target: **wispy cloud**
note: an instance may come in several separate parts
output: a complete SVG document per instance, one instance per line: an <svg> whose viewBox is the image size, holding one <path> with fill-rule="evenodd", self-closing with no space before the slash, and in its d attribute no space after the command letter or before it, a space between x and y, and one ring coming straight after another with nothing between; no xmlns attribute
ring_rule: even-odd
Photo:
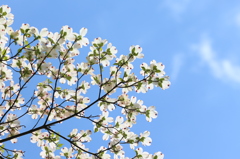
<svg viewBox="0 0 240 159"><path fill-rule="evenodd" d="M172 80L176 80L179 74L181 68L183 64L184 58L183 54L178 53L180 54L176 54L173 56L172 65L172 72L171 76L170 76Z"/></svg>
<svg viewBox="0 0 240 159"><path fill-rule="evenodd" d="M236 26L240 26L240 13L237 13L235 17L235 23L238 25Z"/></svg>
<svg viewBox="0 0 240 159"><path fill-rule="evenodd" d="M191 0L165 0L161 2L160 7L162 7L166 8L170 10L174 17L179 18L179 17L186 9L190 1Z"/></svg>
<svg viewBox="0 0 240 159"><path fill-rule="evenodd" d="M240 65L238 65L228 59L219 59L217 56L216 52L213 50L212 45L210 39L205 37L205 38L202 39L200 43L194 46L194 47L199 54L203 61L207 64L211 71L214 77L215 77L222 80L227 81L240 83Z"/></svg>

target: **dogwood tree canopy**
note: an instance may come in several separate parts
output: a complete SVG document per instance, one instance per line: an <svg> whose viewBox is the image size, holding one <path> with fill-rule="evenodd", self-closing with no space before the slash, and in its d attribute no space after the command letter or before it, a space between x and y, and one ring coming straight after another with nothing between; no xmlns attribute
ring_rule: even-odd
<svg viewBox="0 0 240 159"><path fill-rule="evenodd" d="M5 5L0 7L0 89L1 93L0 108L0 158L10 158L21 159L27 151L24 147L20 150L16 149L12 149L12 144L18 143L18 138L26 135L30 135L29 141L37 145L40 149L40 156L47 159L72 158L85 159L104 158L119 158L123 159L132 158L147 158L162 159L164 155L160 151L153 154L145 152L141 146L150 146L152 141L149 131L145 131L139 134L133 133L132 128L137 122L137 117L143 114L148 122L157 117L157 112L154 106L145 106L144 102L131 94L146 93L156 87L167 89L170 85L169 78L165 74L163 64L154 60L149 63L143 63L139 66L141 71L138 76L134 74L134 67L133 62L138 59L145 58L140 45L130 46L128 55L117 55L117 49L105 39L98 37L91 42L86 38L87 28L81 28L79 32L74 32L72 28L68 26L63 26L59 32L50 32L47 28L39 29L29 24L24 24L18 29L12 28L14 17L9 6ZM55 130L56 126L64 128L65 121L75 119L80 123L84 120L90 123L91 129L84 129L79 125L71 125L74 127L67 135ZM95 142L91 136L98 133L102 134L101 140L107 143L103 146L99 147L97 151L93 151L86 146ZM129 156L124 152L127 148L131 149L135 152L135 156ZM80 53L81 48L87 46L91 47L89 53ZM25 123L26 119L31 120L31 124ZM87 58L78 58L83 56Z"/></svg>

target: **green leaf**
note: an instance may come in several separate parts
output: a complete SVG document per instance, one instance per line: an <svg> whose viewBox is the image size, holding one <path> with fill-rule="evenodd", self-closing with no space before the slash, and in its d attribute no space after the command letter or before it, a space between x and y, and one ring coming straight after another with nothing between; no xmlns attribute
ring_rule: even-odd
<svg viewBox="0 0 240 159"><path fill-rule="evenodd" d="M131 52L131 53L135 53L135 47L134 47Z"/></svg>
<svg viewBox="0 0 240 159"><path fill-rule="evenodd" d="M72 77L71 76L65 75L65 78L69 81L70 81Z"/></svg>
<svg viewBox="0 0 240 159"><path fill-rule="evenodd" d="M61 30L60 33L60 35L63 35L63 30Z"/></svg>
<svg viewBox="0 0 240 159"><path fill-rule="evenodd" d="M118 122L115 124L116 129L117 128L120 126Z"/></svg>
<svg viewBox="0 0 240 159"><path fill-rule="evenodd" d="M77 36L75 34L76 41L78 41L82 39L82 36L81 35Z"/></svg>
<svg viewBox="0 0 240 159"><path fill-rule="evenodd" d="M134 140L128 140L128 143L133 144L134 142Z"/></svg>
<svg viewBox="0 0 240 159"><path fill-rule="evenodd" d="M145 67L141 67L144 72L146 72L146 71Z"/></svg>
<svg viewBox="0 0 240 159"><path fill-rule="evenodd" d="M21 47L19 50L18 48L18 53L21 53L23 49Z"/></svg>
<svg viewBox="0 0 240 159"><path fill-rule="evenodd" d="M133 53L134 56L137 56L139 54L137 53Z"/></svg>
<svg viewBox="0 0 240 159"><path fill-rule="evenodd" d="M135 149L136 156L138 156L138 153Z"/></svg>
<svg viewBox="0 0 240 159"><path fill-rule="evenodd" d="M141 137L143 138L139 139L140 142L144 142L145 137Z"/></svg>
<svg viewBox="0 0 240 159"><path fill-rule="evenodd" d="M97 127L96 129L95 127L94 132L98 132L99 131Z"/></svg>
<svg viewBox="0 0 240 159"><path fill-rule="evenodd" d="M99 156L102 157L104 153L104 151L103 151L99 153Z"/></svg>
<svg viewBox="0 0 240 159"><path fill-rule="evenodd" d="M126 72L124 72L124 77L127 77L128 76Z"/></svg>
<svg viewBox="0 0 240 159"><path fill-rule="evenodd" d="M158 70L156 65L154 65L153 68L154 71Z"/></svg>
<svg viewBox="0 0 240 159"><path fill-rule="evenodd" d="M52 43L50 44L55 44L55 43L52 39L48 37L48 40Z"/></svg>
<svg viewBox="0 0 240 159"><path fill-rule="evenodd" d="M8 57L6 56L2 58L4 59L2 60L7 61L8 59Z"/></svg>
<svg viewBox="0 0 240 159"><path fill-rule="evenodd" d="M63 33L64 38L67 34L67 32L63 32Z"/></svg>
<svg viewBox="0 0 240 159"><path fill-rule="evenodd" d="M24 42L26 47L28 48L30 48L30 45L28 45L29 43L27 40ZM27 45L28 46L26 46L26 45Z"/></svg>
<svg viewBox="0 0 240 159"><path fill-rule="evenodd" d="M150 117L150 110L147 110L146 112L146 116L149 117Z"/></svg>
<svg viewBox="0 0 240 159"><path fill-rule="evenodd" d="M142 85L142 84L143 83L139 82L136 87L138 89L140 89Z"/></svg>
<svg viewBox="0 0 240 159"><path fill-rule="evenodd" d="M48 147L45 146L44 148L48 153Z"/></svg>
<svg viewBox="0 0 240 159"><path fill-rule="evenodd" d="M7 12L3 12L2 15L2 16L6 16L7 14Z"/></svg>
<svg viewBox="0 0 240 159"><path fill-rule="evenodd" d="M102 61L107 59L102 53L102 58L101 59Z"/></svg>
<svg viewBox="0 0 240 159"><path fill-rule="evenodd" d="M0 152L4 153L5 150L3 148L5 147L4 143L1 147L0 145Z"/></svg>
<svg viewBox="0 0 240 159"><path fill-rule="evenodd" d="M98 77L94 77L95 82L99 84L100 82L98 79Z"/></svg>
<svg viewBox="0 0 240 159"><path fill-rule="evenodd" d="M100 47L100 48L105 44L101 43L97 45Z"/></svg>
<svg viewBox="0 0 240 159"><path fill-rule="evenodd" d="M67 157L68 157L68 153L64 153L64 156Z"/></svg>
<svg viewBox="0 0 240 159"><path fill-rule="evenodd" d="M58 143L57 146L58 150L59 149L64 145L59 143Z"/></svg>
<svg viewBox="0 0 240 159"><path fill-rule="evenodd" d="M25 32L25 30L21 28L20 29L21 33L24 34Z"/></svg>
<svg viewBox="0 0 240 159"><path fill-rule="evenodd" d="M47 83L49 84L54 83L49 79L47 79Z"/></svg>
<svg viewBox="0 0 240 159"><path fill-rule="evenodd" d="M112 65L119 65L119 63L117 62Z"/></svg>
<svg viewBox="0 0 240 159"><path fill-rule="evenodd" d="M6 49L5 49L1 52L2 56L5 56L6 52Z"/></svg>
<svg viewBox="0 0 240 159"><path fill-rule="evenodd" d="M159 156L154 156L153 159L157 159L158 157Z"/></svg>
<svg viewBox="0 0 240 159"><path fill-rule="evenodd" d="M29 28L25 30L26 32L27 33L30 29Z"/></svg>

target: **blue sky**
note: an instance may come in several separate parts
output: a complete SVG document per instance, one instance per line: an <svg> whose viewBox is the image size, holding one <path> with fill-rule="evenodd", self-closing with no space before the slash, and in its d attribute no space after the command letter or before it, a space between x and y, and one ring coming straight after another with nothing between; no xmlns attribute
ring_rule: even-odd
<svg viewBox="0 0 240 159"><path fill-rule="evenodd" d="M150 130L153 142L151 147L143 147L150 152L162 151L165 155L165 159L239 159L240 139L240 29L240 1L234 0L203 0L199 1L187 0L175 0L147 1L142 0L122 1L112 1L108 0L96 1L86 1L76 0L66 1L60 0L56 1L2 0L1 3L9 5L15 17L13 28L18 29L22 23L27 23L40 29L45 27L54 32L59 31L63 25L70 25L76 32L82 27L89 28L87 36L91 42L95 37L101 37L113 43L118 49L118 55L128 53L129 45L141 45L145 58L139 62L149 62L154 59L165 64L166 68L166 73L170 76L172 84L169 90L156 89L146 94L137 94L138 98L142 99L147 106L156 105L159 116L152 123L148 123L141 119L135 130L140 131ZM81 54L83 56L89 52L86 48ZM136 70L138 73L138 65Z"/></svg>

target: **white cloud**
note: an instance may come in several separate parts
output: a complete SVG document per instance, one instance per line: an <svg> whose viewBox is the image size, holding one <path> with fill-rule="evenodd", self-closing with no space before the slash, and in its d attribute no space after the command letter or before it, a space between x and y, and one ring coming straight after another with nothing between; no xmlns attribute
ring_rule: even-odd
<svg viewBox="0 0 240 159"><path fill-rule="evenodd" d="M181 68L183 64L184 58L183 54L176 54L173 56L172 65L172 72L171 76L170 76L172 80L176 80L178 75L179 75L180 69Z"/></svg>
<svg viewBox="0 0 240 159"><path fill-rule="evenodd" d="M208 65L214 77L215 77L222 80L230 82L235 82L240 83L240 65L235 64L231 61L228 59L220 59L215 55L217 55L213 49L212 46L211 41L207 38L203 38L202 40L195 48L198 52L203 61Z"/></svg>

